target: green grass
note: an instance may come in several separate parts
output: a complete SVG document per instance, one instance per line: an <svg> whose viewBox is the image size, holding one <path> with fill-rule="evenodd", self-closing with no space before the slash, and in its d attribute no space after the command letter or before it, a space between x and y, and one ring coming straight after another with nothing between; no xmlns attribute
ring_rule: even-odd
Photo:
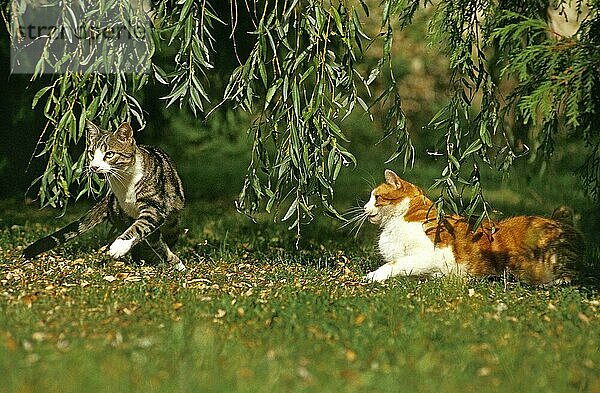
<svg viewBox="0 0 600 393"><path fill-rule="evenodd" d="M82 212L83 206L73 207L65 218L14 202L3 202L0 229L0 392L236 392L310 391L315 392L365 391L440 392L600 392L600 299L595 278L580 286L536 288L515 282L450 278L426 280L399 278L380 285L362 282L361 276L381 263L374 245L378 231L367 227L356 240L337 228L338 224L324 219L307 228L298 251L294 247L294 233L262 216L256 224L234 212L230 202L192 202L186 210L185 222L190 230L177 249L190 270L183 276L163 266L146 266L112 260L99 251L106 231L102 229L27 263L19 259L19 250L29 242L68 222Z"/></svg>

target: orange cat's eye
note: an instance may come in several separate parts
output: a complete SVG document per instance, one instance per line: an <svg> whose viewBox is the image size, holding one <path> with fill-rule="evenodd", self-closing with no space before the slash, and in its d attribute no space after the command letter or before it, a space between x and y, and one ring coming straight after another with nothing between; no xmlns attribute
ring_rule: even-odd
<svg viewBox="0 0 600 393"><path fill-rule="evenodd" d="M112 151L108 151L109 152L106 152L104 157L106 158L104 159L110 159L114 157L115 153Z"/></svg>

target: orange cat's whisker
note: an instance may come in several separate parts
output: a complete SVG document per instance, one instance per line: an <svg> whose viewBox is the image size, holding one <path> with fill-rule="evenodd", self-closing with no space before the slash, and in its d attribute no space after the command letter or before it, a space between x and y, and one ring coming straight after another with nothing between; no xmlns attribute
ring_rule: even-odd
<svg viewBox="0 0 600 393"><path fill-rule="evenodd" d="M350 227L351 225L350 233L354 233L354 237L357 237L365 221L367 220L368 216L363 207L356 206L348 209L345 213L346 222L340 226L340 230L342 228Z"/></svg>

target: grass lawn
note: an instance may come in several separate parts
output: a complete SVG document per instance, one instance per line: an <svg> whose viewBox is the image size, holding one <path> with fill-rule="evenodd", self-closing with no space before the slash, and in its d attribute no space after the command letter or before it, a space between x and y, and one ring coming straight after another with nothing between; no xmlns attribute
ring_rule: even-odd
<svg viewBox="0 0 600 393"><path fill-rule="evenodd" d="M365 228L357 239L336 228L339 224L323 218L308 228L297 251L293 232L265 217L254 224L233 210L231 203L190 202L184 219L189 231L176 250L190 270L182 275L163 266L147 266L109 259L102 251L106 229L96 231L27 263L18 257L23 246L72 220L83 211L81 206L70 209L67 216L56 219L56 213L10 201L0 203L3 212L0 227L0 392L276 392L299 391L324 392L356 391L373 392L600 392L600 296L597 276L589 277L577 286L538 288L503 280L394 278L383 284L364 283L360 278L381 263L376 248L376 228ZM507 201L506 190L497 197ZM524 206L516 200L511 206Z"/></svg>

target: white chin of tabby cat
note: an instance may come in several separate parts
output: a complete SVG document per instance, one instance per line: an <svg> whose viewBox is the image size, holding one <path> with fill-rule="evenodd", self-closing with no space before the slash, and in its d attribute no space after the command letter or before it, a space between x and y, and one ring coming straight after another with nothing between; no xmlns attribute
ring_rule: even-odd
<svg viewBox="0 0 600 393"><path fill-rule="evenodd" d="M436 247L430 238L426 235L420 222L407 222L404 217L410 202L408 197L397 205L381 207L375 206L375 198L373 194L364 208L371 222L380 225L382 230L379 240L379 251L387 263L376 270L366 275L366 279L372 281L383 281L391 277L399 275L408 276L417 276L421 275L438 276L449 274L465 275L464 266L457 264L450 246L442 247Z"/></svg>

